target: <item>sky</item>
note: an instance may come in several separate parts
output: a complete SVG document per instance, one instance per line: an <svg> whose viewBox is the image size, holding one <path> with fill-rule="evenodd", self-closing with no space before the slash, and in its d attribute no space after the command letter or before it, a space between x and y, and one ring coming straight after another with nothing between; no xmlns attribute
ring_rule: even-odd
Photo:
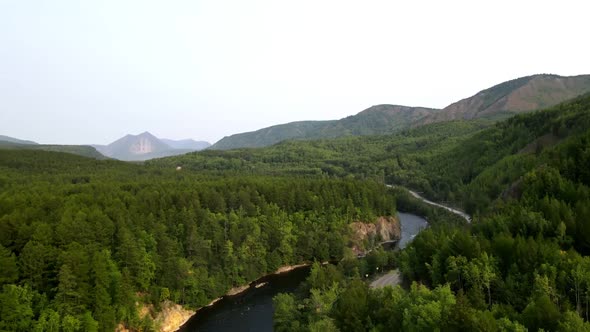
<svg viewBox="0 0 590 332"><path fill-rule="evenodd" d="M149 131L160 138L206 140L213 143L225 136L292 121L337 119L355 114L373 105L392 104L440 108L504 81L538 73L566 75L590 74L590 45L588 41L590 4L588 0L532 1L444 1L250 0L224 1L74 0L0 0L0 134L44 143L65 144L107 144L125 135Z"/></svg>

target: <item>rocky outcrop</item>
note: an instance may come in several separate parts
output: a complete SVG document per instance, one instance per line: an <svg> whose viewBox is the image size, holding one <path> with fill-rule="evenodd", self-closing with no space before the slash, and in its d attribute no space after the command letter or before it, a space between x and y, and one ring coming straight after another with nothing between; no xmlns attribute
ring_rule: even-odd
<svg viewBox="0 0 590 332"><path fill-rule="evenodd" d="M274 272L262 277L257 280L250 283L232 288L223 296L215 299L203 307L199 308L195 311L188 310L179 305L167 300L160 304L161 311L157 311L153 305L147 305L136 302L138 313L141 318L147 315L153 320L158 331L163 332L177 331L183 325L194 315L203 308L212 306L226 296L235 296L243 293L252 287L259 288L263 287L269 282L260 281L261 279L271 275L285 273L293 270L311 265L311 263L301 263L303 264L288 265L280 267ZM126 327L122 322L116 326L115 332L135 332ZM139 297L145 296L145 294L138 294ZM322 262L322 265L328 264L328 262Z"/></svg>
<svg viewBox="0 0 590 332"><path fill-rule="evenodd" d="M180 305L167 300L161 303L161 310L157 312L156 311L153 305L147 305L136 303L139 315L142 318L148 315L154 322L158 332L171 332L176 331L190 319L195 313L195 311L187 310ZM115 332L133 332L136 330L128 329L122 322L116 326Z"/></svg>
<svg viewBox="0 0 590 332"><path fill-rule="evenodd" d="M359 222L355 222L350 225L352 230L351 243L352 250L358 255L362 254L371 249L371 247L382 242L395 241L399 240L401 237L401 225L398 218L391 216L381 216L374 223Z"/></svg>
<svg viewBox="0 0 590 332"><path fill-rule="evenodd" d="M209 146L210 144L206 142L199 142L192 140L186 140L176 141L159 139L147 131L138 135L127 135L107 145L92 145L98 151L108 157L128 161L138 161L183 154L200 150Z"/></svg>
<svg viewBox="0 0 590 332"><path fill-rule="evenodd" d="M390 216L388 217L379 217L376 223L376 229L377 233L383 241L398 241L401 237L401 225L398 218Z"/></svg>
<svg viewBox="0 0 590 332"><path fill-rule="evenodd" d="M156 326L159 326L159 331L164 332L170 332L175 331L187 321L191 317L195 314L195 311L187 310L180 305L167 301L162 305L162 310L158 313L155 319Z"/></svg>

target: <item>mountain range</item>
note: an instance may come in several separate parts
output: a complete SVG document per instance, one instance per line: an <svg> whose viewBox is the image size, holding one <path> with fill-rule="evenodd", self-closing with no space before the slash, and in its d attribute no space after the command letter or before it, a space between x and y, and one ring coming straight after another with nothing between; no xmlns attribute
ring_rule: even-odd
<svg viewBox="0 0 590 332"><path fill-rule="evenodd" d="M195 141L191 139L180 140L160 139L148 132L144 132L138 135L127 135L107 145L93 145L99 152L108 157L128 161L139 161L182 154L195 151L201 150L210 146L209 142L199 141Z"/></svg>
<svg viewBox="0 0 590 332"><path fill-rule="evenodd" d="M65 145L39 144L32 141L19 139L12 137L0 135L0 149L31 149L70 153L96 159L112 158L127 161L141 161L156 158L177 155L201 150L210 146L209 142L197 141L190 139L179 140L163 139L158 138L148 132L137 135L127 135L119 139L108 145Z"/></svg>
<svg viewBox="0 0 590 332"><path fill-rule="evenodd" d="M95 159L105 159L105 156L100 153L94 148L88 145L66 145L44 144L40 144L32 141L19 139L12 137L0 135L0 149L9 150L39 150L69 153Z"/></svg>
<svg viewBox="0 0 590 332"><path fill-rule="evenodd" d="M236 134L223 138L212 146L207 142L189 139L179 140L161 139L147 132L136 135L127 135L107 145L82 146L78 145L47 145L0 135L0 148L15 148L40 149L73 153L95 158L108 157L128 161L139 161L188 153L205 149L222 150L241 148L252 148L268 146L287 140L303 140L333 138L347 136L383 135L431 123L482 118L494 121L506 118L512 115L550 107L590 91L590 75L562 76L547 74L539 74L507 81L481 91L470 97L456 102L442 109L383 104L373 106L357 114L337 120L319 121L300 121L277 125L250 132Z"/></svg>
<svg viewBox="0 0 590 332"><path fill-rule="evenodd" d="M36 145L39 144L33 141L19 139L3 135L0 135L0 142L4 142L18 144Z"/></svg>
<svg viewBox="0 0 590 332"><path fill-rule="evenodd" d="M387 133L396 130L405 128L438 110L421 107L410 107L395 105L376 105L365 110L356 115L347 117L340 120L316 121L301 121L273 126L252 132L237 134L221 139L210 148L219 150L247 147L261 147L271 145L287 139L308 139L331 138L349 135L359 136L364 135L375 135Z"/></svg>
<svg viewBox="0 0 590 332"><path fill-rule="evenodd" d="M182 149L197 150L201 150L207 148L212 145L208 142L204 141L196 141L192 139L175 140L163 138L159 140L161 141L169 146L174 149Z"/></svg>
<svg viewBox="0 0 590 332"><path fill-rule="evenodd" d="M352 135L382 135L430 123L464 119L483 118L497 120L516 114L549 107L590 91L590 75L585 75L565 77L556 75L540 74L520 78L501 83L441 109L392 105L379 105L371 107L355 115L338 120L324 121L303 121L277 125L250 132L236 134L222 139L209 148L221 150L250 147L262 147L272 145L285 140L331 138Z"/></svg>
<svg viewBox="0 0 590 332"><path fill-rule="evenodd" d="M590 91L590 75L584 75L565 77L556 75L543 74L519 78L505 82L479 92L473 96L459 101L447 106L443 110L418 121L415 125L420 125L428 123L463 119L484 118L504 118L515 114L533 111L550 107Z"/></svg>

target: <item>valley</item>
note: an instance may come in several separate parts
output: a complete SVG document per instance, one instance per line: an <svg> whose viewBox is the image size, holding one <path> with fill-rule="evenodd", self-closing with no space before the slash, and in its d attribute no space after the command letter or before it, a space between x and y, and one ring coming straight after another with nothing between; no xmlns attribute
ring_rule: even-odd
<svg viewBox="0 0 590 332"><path fill-rule="evenodd" d="M590 45L587 41L590 2L508 1L211 1L32 1L0 1L0 332L487 332L590 332Z"/></svg>
<svg viewBox="0 0 590 332"><path fill-rule="evenodd" d="M309 276L311 269L318 270L318 265L311 266L307 265L284 273L268 275L257 280L243 293L235 296L226 296L212 306L198 311L179 331L183 332L200 331L233 331L237 329L263 331L273 331L273 297L280 293L294 293ZM398 248L402 248L423 229L427 223L424 219L410 214L398 213L401 222L402 232L400 243L404 243ZM259 288L253 285L264 285Z"/></svg>
<svg viewBox="0 0 590 332"><path fill-rule="evenodd" d="M264 294L264 328L279 331L326 330L330 331L443 330L583 330L588 328L585 297L590 283L588 209L590 198L589 155L590 95L584 95L542 110L515 115L504 120L480 118L435 122L386 134L285 141L268 147L227 150L207 150L131 163L112 159L101 160L25 142L7 142L0 152L0 328L13 331L50 330L54 325L63 330L114 331L118 325L131 330L158 330L162 323L158 314L167 304L176 303L191 311L207 305L233 288L249 284L283 266L335 260L338 264L314 265L285 288L268 293L264 282L251 291ZM356 223L371 224L402 211L427 218L430 227L402 236L401 251L369 250L382 240L379 231L356 241L349 225ZM407 287L370 288L365 278L385 269L397 269ZM143 155L154 153L158 146L147 134L131 145ZM230 301L218 304L230 312L244 309ZM352 247L368 252L359 260Z"/></svg>

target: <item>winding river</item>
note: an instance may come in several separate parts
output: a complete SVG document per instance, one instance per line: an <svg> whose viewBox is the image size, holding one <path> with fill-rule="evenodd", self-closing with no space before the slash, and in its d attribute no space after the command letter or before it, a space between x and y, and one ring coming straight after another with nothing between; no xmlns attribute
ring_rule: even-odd
<svg viewBox="0 0 590 332"><path fill-rule="evenodd" d="M273 332L273 313L272 298L277 294L283 292L293 292L308 275L310 267L306 266L281 274L267 276L251 284L250 288L240 295L224 298L213 305L202 309L180 328L180 332L191 332L195 331L204 332L254 331ZM402 249L423 229L428 225L426 220L418 216L405 213L398 213L401 225L401 238L397 246ZM256 285L263 285L257 289Z"/></svg>
<svg viewBox="0 0 590 332"><path fill-rule="evenodd" d="M240 295L224 297L213 305L202 309L180 328L179 332L191 332L196 331L209 332L250 331L273 332L273 313L272 298L277 294L283 292L294 292L309 273L310 267L304 266L282 274L266 276L251 284L249 289ZM420 231L429 225L424 218L409 213L398 213L401 225L401 238L397 245L400 249L405 248ZM427 200L414 191L408 190L412 196L428 204L443 208L464 218L467 222L471 222L471 216L461 211L445 205Z"/></svg>

